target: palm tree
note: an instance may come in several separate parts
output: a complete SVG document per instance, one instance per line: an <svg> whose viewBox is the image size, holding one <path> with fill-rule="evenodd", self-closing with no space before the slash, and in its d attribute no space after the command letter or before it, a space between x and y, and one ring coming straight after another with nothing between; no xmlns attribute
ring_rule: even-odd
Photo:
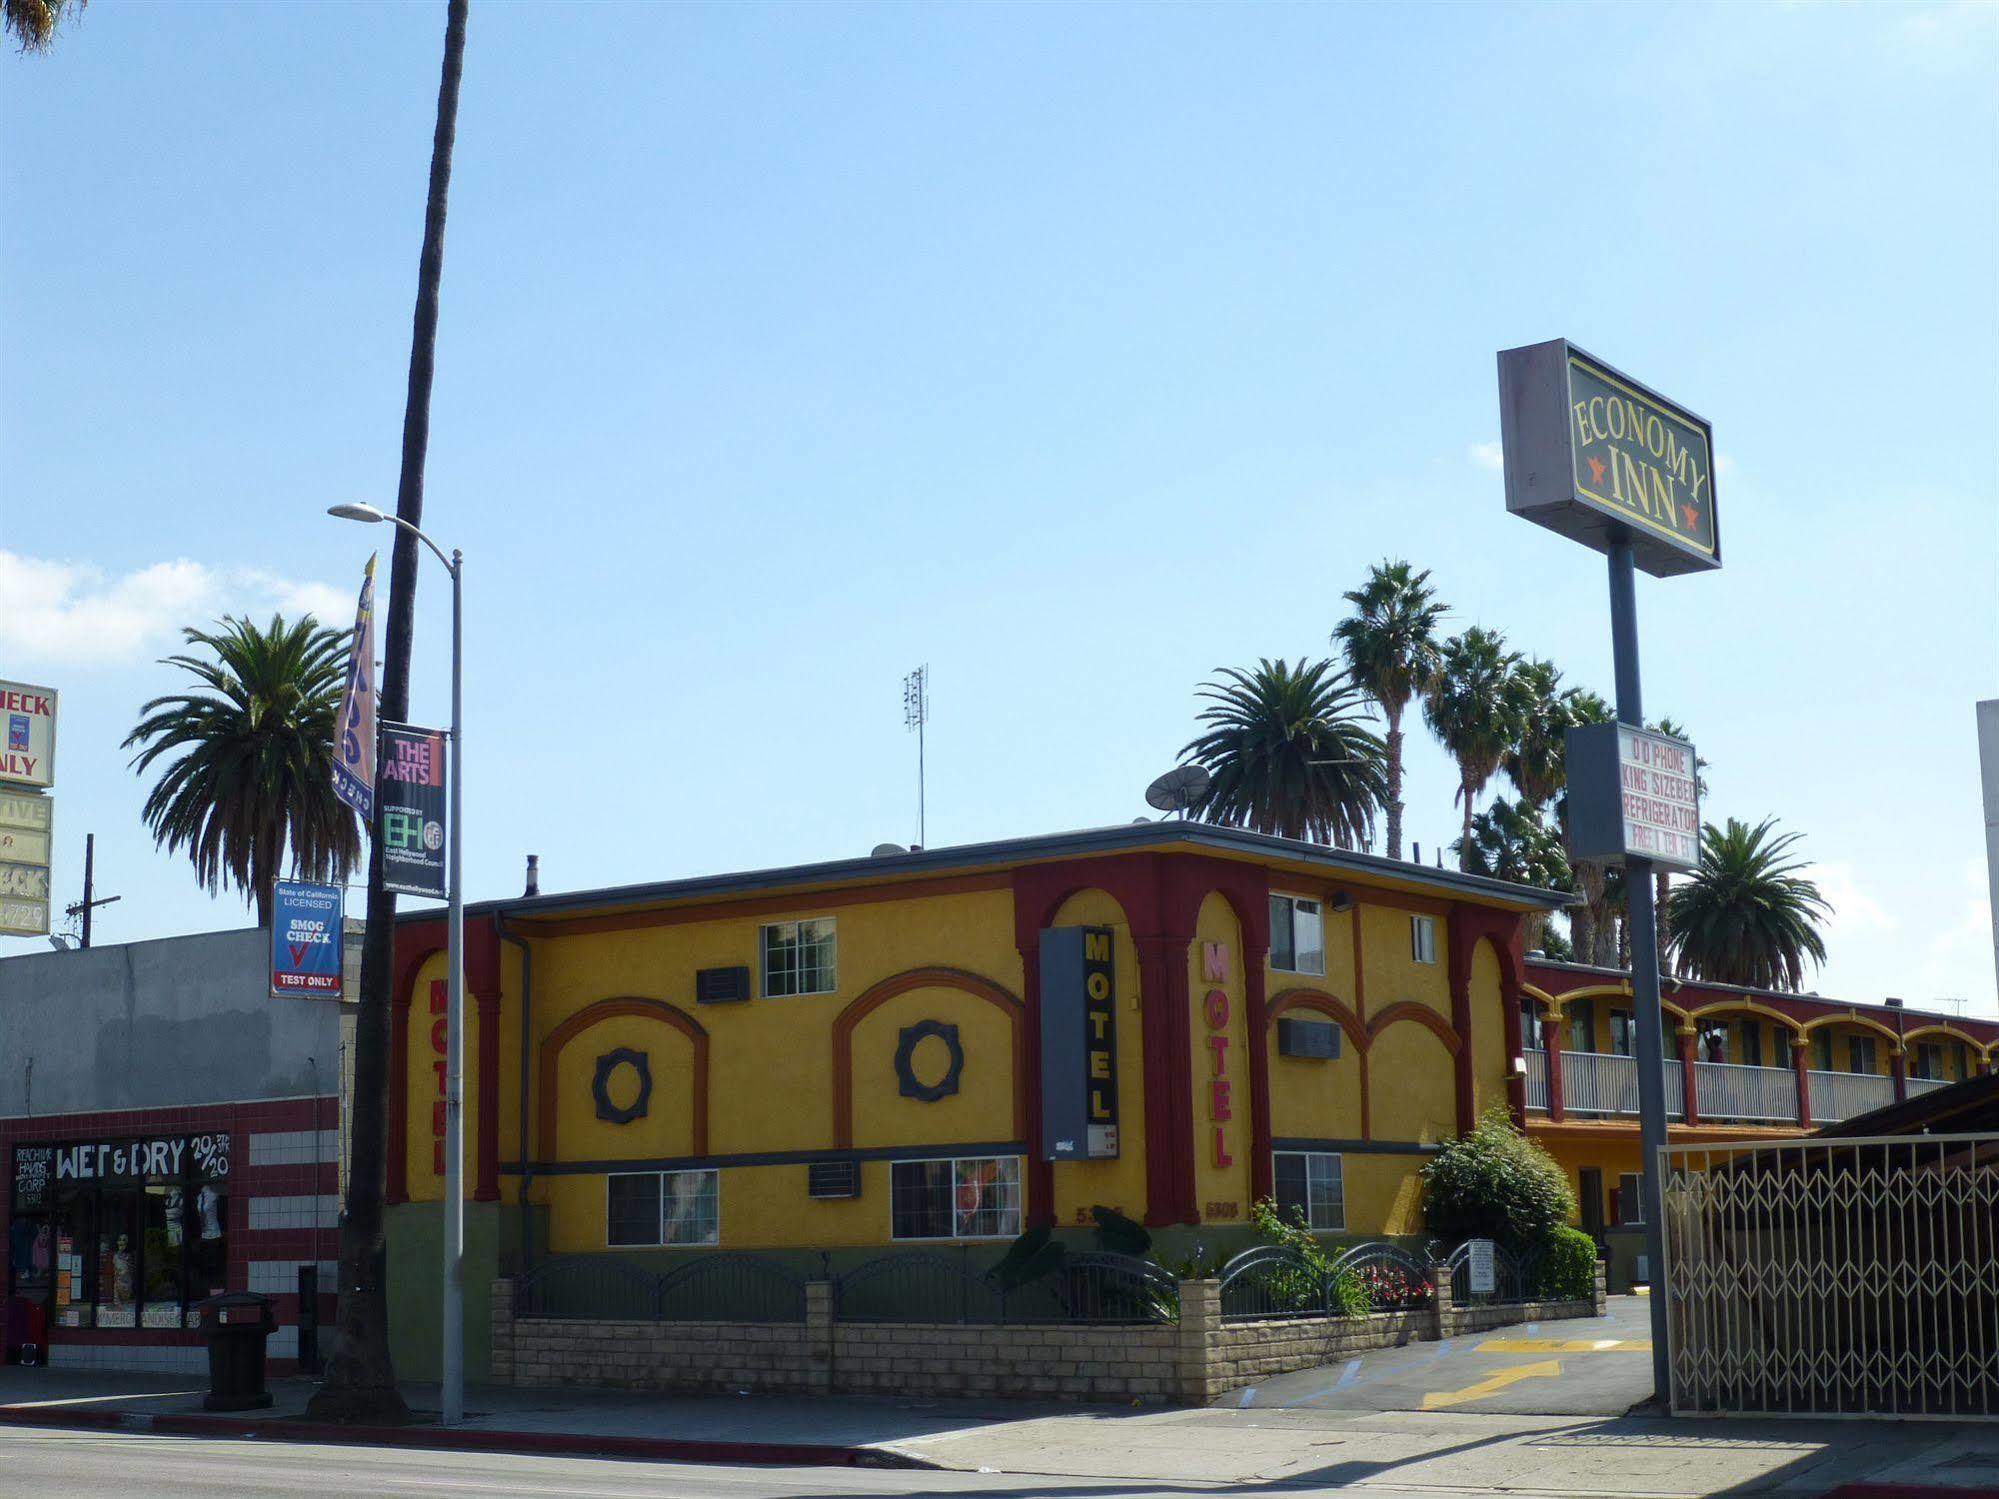
<svg viewBox="0 0 1999 1499"><path fill-rule="evenodd" d="M1566 891L1572 888L1570 867L1561 838L1544 824L1537 806L1524 797L1512 802L1499 796L1488 809L1471 819L1471 843L1454 845L1466 872L1552 890ZM1536 911L1527 918L1526 946L1530 949L1542 948L1548 914Z"/></svg>
<svg viewBox="0 0 1999 1499"><path fill-rule="evenodd" d="M1364 586L1343 595L1356 612L1337 626L1332 639L1342 647L1353 679L1378 703L1386 722L1386 793L1387 857L1398 860L1402 857L1403 714L1412 697L1427 692L1440 663L1435 630L1448 609L1434 599L1427 571L1413 572L1408 561L1384 561L1371 567Z"/></svg>
<svg viewBox="0 0 1999 1499"><path fill-rule="evenodd" d="M131 762L136 772L146 772L164 757L173 756L147 797L141 812L159 847L189 855L200 882L214 895L226 880L254 902L260 927L270 925L273 881L283 876L288 846L295 877L344 881L360 853L354 814L332 793L332 732L345 676L347 636L305 617L289 625L276 615L266 630L245 619L225 618L218 632L184 629L184 640L211 653L209 658L180 653L163 660L195 677L201 690L151 699L122 747L144 746Z"/></svg>
<svg viewBox="0 0 1999 1499"><path fill-rule="evenodd" d="M1732 817L1724 827L1705 826L1699 869L1671 893L1670 918L1676 973L1683 977L1762 988L1796 990L1801 987L1805 961L1823 964L1826 952L1817 924L1832 911L1814 883L1796 874L1805 861L1786 857L1801 835L1772 836L1775 818L1766 818L1754 828Z"/></svg>
<svg viewBox="0 0 1999 1499"><path fill-rule="evenodd" d="M1616 939L1612 906L1608 896L1606 866L1600 862L1587 860L1574 863L1573 873L1582 904L1570 909L1571 935L1576 961L1608 967L1616 965ZM1562 694L1562 712L1570 727L1614 721L1614 711L1600 695L1586 688L1569 688ZM1568 823L1567 800L1565 794L1557 799L1556 812L1566 842Z"/></svg>
<svg viewBox="0 0 1999 1499"><path fill-rule="evenodd" d="M1560 689L1561 673L1550 661L1530 657L1517 668L1516 677L1522 714L1520 735L1507 751L1501 768L1538 821L1541 807L1561 791L1565 783L1565 731L1571 724L1568 695Z"/></svg>
<svg viewBox="0 0 1999 1499"><path fill-rule="evenodd" d="M1461 857L1468 857L1472 840L1471 825L1476 799L1519 737L1524 715L1517 674L1519 654L1506 649L1503 635L1475 625L1445 643L1440 652L1439 669L1424 700L1426 724L1457 763L1460 784L1455 798L1462 806Z"/></svg>
<svg viewBox="0 0 1999 1499"><path fill-rule="evenodd" d="M1200 696L1212 702L1198 717L1208 728L1181 751L1209 770L1212 780L1197 814L1207 821L1349 848L1365 845L1373 836L1376 812L1387 796L1383 742L1363 722L1362 690L1330 661L1288 663L1264 659L1253 672L1222 668L1222 681L1204 683Z"/></svg>
<svg viewBox="0 0 1999 1499"><path fill-rule="evenodd" d="M370 858L367 918L359 985L348 1186L340 1238L339 1334L321 1386L306 1407L311 1419L395 1425L410 1417L397 1385L388 1340L384 1225L391 981L395 895L383 889L380 840L374 840ZM413 327L396 514L412 526L421 526L447 204L466 34L468 0L449 0ZM414 536L399 525L393 550L378 704L381 718L398 721L406 716L418 553Z"/></svg>
<svg viewBox="0 0 1999 1499"><path fill-rule="evenodd" d="M87 0L0 0L0 29L15 38L23 52L38 52L47 50L52 43L55 32L65 13L82 10Z"/></svg>

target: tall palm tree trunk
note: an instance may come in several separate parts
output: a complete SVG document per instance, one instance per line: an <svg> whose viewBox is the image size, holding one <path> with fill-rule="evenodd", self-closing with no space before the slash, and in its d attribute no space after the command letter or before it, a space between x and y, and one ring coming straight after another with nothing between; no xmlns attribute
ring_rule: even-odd
<svg viewBox="0 0 1999 1499"><path fill-rule="evenodd" d="M1461 778L1461 790L1463 805L1460 850L1460 870L1470 870L1472 854L1472 836L1474 789L1468 778Z"/></svg>
<svg viewBox="0 0 1999 1499"><path fill-rule="evenodd" d="M388 1075L395 896L383 888L381 843L371 838L367 911L357 1021L349 1183L340 1243L339 1338L322 1387L307 1408L313 1419L374 1423L406 1421L410 1415L398 1390L389 1348L385 1288L384 1210L388 1089L403 1082ZM409 370L397 516L420 526L447 203L469 0L449 0ZM398 526L393 552L379 708L383 720L406 718L418 547L410 533Z"/></svg>
<svg viewBox="0 0 1999 1499"><path fill-rule="evenodd" d="M1668 901L1671 885L1671 875L1668 871L1660 870L1655 872L1655 936L1659 967L1662 973L1670 972L1669 950L1670 924L1668 916Z"/></svg>
<svg viewBox="0 0 1999 1499"><path fill-rule="evenodd" d="M1386 819L1387 831L1387 857L1399 861L1402 856L1402 819L1403 755L1404 737L1400 727L1402 708L1400 704L1383 704L1388 727L1385 738L1387 791Z"/></svg>

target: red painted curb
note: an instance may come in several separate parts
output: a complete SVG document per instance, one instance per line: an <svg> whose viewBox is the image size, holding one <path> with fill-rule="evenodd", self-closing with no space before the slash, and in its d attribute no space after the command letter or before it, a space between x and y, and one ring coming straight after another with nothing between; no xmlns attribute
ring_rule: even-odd
<svg viewBox="0 0 1999 1499"><path fill-rule="evenodd" d="M140 1430L197 1437L300 1441L549 1455L591 1456L715 1463L823 1466L887 1466L922 1468L932 1465L874 1448L839 1445L641 1437L583 1433L352 1425L291 1419L197 1413L154 1414L45 1406L0 1406L0 1424Z"/></svg>

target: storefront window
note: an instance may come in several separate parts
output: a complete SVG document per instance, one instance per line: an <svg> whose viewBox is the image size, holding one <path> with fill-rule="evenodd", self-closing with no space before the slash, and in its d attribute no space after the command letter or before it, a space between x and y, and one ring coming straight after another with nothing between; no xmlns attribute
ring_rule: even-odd
<svg viewBox="0 0 1999 1499"><path fill-rule="evenodd" d="M200 1136L16 1148L10 1258L14 1293L42 1300L58 1328L178 1329L191 1324L188 1306L226 1287L226 1212L227 1136Z"/></svg>

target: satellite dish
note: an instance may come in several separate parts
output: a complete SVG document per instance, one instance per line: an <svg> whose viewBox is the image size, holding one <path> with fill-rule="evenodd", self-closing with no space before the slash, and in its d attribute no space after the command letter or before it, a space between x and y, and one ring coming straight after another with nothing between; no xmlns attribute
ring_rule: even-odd
<svg viewBox="0 0 1999 1499"><path fill-rule="evenodd" d="M909 850L903 846L892 842L886 842L875 845L871 852L871 857L883 858L907 854Z"/></svg>
<svg viewBox="0 0 1999 1499"><path fill-rule="evenodd" d="M1200 765L1191 764L1178 767L1158 777L1146 790L1145 799L1150 806L1162 812L1183 814L1205 796L1211 784L1210 773Z"/></svg>

